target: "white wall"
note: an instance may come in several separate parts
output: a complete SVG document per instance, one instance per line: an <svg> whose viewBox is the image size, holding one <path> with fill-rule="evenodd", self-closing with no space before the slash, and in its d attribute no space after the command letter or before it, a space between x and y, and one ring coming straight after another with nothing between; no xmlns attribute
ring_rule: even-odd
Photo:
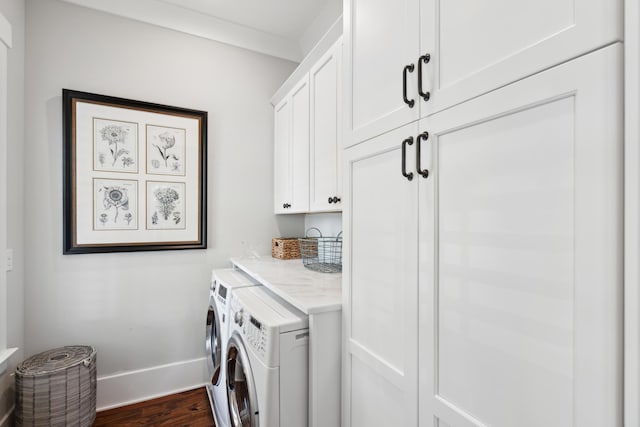
<svg viewBox="0 0 640 427"><path fill-rule="evenodd" d="M305 214L305 231L312 227L314 227L320 230L323 236L328 237L337 236L342 230L342 213L318 213L314 214ZM310 233L311 236L317 236L317 234Z"/></svg>
<svg viewBox="0 0 640 427"><path fill-rule="evenodd" d="M8 54L8 124L7 169L8 182L7 191L7 245L14 250L14 266L12 271L7 273L7 347L18 347L19 351L12 358L4 375L0 376L0 426L4 427L3 421L13 407L13 378L11 374L19 361L23 358L24 336L24 225L23 217L24 213L24 101L25 9L25 0L0 0L0 12L12 24L12 37L13 45Z"/></svg>
<svg viewBox="0 0 640 427"><path fill-rule="evenodd" d="M253 249L269 254L272 236L301 234L305 223L302 216L276 218L273 214L273 119L269 98L295 67L294 63L53 0L31 0L27 2L26 96L25 191L25 335L26 356L54 347L79 343L95 345L98 352L98 407L108 407L194 385L204 380L204 328L210 270L228 265L228 258ZM62 88L71 89L209 111L208 156L208 250L199 250L62 256Z"/></svg>

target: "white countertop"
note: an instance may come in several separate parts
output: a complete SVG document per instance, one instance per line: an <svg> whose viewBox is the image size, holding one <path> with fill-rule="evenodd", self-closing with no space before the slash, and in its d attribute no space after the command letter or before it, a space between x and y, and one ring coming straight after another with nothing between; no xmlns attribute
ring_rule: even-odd
<svg viewBox="0 0 640 427"><path fill-rule="evenodd" d="M342 310L342 297L341 293L342 287L341 273L321 273L310 270L304 267L301 259L287 260L276 259L269 255L258 257L245 257L231 258L232 265L242 270L298 309L307 314L311 314Z"/></svg>

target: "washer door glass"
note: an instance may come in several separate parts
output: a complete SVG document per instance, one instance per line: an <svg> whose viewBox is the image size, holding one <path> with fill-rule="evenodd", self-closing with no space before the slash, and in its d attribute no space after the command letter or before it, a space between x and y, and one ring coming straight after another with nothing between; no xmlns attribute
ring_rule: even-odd
<svg viewBox="0 0 640 427"><path fill-rule="evenodd" d="M206 323L206 349L209 371L209 375L211 375L211 383L214 385L219 385L221 377L220 372L221 366L222 354L220 330L220 323L214 296L212 295L210 299Z"/></svg>
<svg viewBox="0 0 640 427"><path fill-rule="evenodd" d="M230 338L227 348L227 390L231 427L259 427L258 408L256 393L251 368L247 354L243 344L238 334L234 333Z"/></svg>

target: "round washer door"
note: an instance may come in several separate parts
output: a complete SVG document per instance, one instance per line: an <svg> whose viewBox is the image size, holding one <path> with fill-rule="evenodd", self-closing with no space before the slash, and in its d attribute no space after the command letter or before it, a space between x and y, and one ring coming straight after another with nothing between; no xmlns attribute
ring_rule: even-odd
<svg viewBox="0 0 640 427"><path fill-rule="evenodd" d="M227 362L227 393L231 427L259 427L258 404L256 390L248 355L239 334L236 332L229 339L226 352Z"/></svg>
<svg viewBox="0 0 640 427"><path fill-rule="evenodd" d="M219 385L221 378L221 371L220 373L222 357L222 345L220 331L220 321L213 293L210 298L206 322L206 339L205 343L209 373L212 385Z"/></svg>

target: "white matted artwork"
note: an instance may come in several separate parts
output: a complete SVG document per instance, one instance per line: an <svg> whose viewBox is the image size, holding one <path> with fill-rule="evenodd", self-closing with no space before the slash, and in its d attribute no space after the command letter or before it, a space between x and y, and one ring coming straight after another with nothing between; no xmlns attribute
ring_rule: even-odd
<svg viewBox="0 0 640 427"><path fill-rule="evenodd" d="M64 213L63 254L69 254L206 248L206 157L207 112L63 89L64 148Z"/></svg>
<svg viewBox="0 0 640 427"><path fill-rule="evenodd" d="M184 176L186 171L185 154L186 129L152 125L146 125L146 142L147 174L154 174Z"/></svg>
<svg viewBox="0 0 640 427"><path fill-rule="evenodd" d="M186 192L185 184L180 182L147 181L146 186L146 193L147 197L146 210L147 219L146 228L152 230L164 230L184 229L186 226L186 220L184 217L184 208L186 205Z"/></svg>
<svg viewBox="0 0 640 427"><path fill-rule="evenodd" d="M138 181L132 180L106 179L93 178L93 183L94 205L94 222L93 226L94 230L136 230L138 226Z"/></svg>
<svg viewBox="0 0 640 427"><path fill-rule="evenodd" d="M137 123L93 117L93 132L94 170L99 171L129 172L134 173L138 172L138 127Z"/></svg>

